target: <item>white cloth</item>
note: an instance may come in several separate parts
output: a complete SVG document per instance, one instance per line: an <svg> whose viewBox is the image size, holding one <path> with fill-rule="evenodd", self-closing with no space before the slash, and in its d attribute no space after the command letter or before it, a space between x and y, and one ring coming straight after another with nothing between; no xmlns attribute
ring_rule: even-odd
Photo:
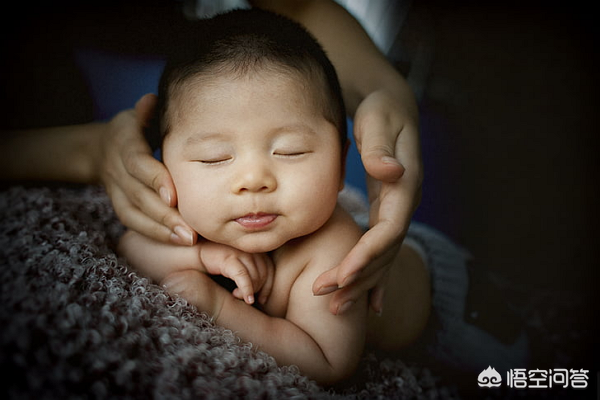
<svg viewBox="0 0 600 400"><path fill-rule="evenodd" d="M235 9L247 9L251 7L247 0L187 0L184 8L186 17L190 19L197 19L210 18L218 14Z"/></svg>

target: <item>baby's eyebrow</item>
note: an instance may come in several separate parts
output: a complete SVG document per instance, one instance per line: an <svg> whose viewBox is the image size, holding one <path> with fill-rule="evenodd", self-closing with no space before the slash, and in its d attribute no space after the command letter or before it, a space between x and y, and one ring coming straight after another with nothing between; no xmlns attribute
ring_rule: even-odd
<svg viewBox="0 0 600 400"><path fill-rule="evenodd" d="M212 142L224 142L228 140L231 135L226 132L210 132L198 131L188 136L184 143L187 147L201 143ZM277 127L271 130L270 133L273 136L284 134L292 134L296 133L309 136L316 136L317 132L310 126L302 123L290 124Z"/></svg>
<svg viewBox="0 0 600 400"><path fill-rule="evenodd" d="M289 124L291 125L287 125L279 127L273 130L273 134L285 133L289 132L292 133L296 132L306 134L312 135L316 135L317 133L313 128L308 125L304 124Z"/></svg>
<svg viewBox="0 0 600 400"><path fill-rule="evenodd" d="M212 141L222 141L226 140L227 134L220 132L198 132L188 136L185 142L186 145L192 145L205 142Z"/></svg>

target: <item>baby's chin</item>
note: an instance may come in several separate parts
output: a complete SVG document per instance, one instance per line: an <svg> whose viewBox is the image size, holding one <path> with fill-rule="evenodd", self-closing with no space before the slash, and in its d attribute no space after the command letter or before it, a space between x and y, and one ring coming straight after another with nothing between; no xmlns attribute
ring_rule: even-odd
<svg viewBox="0 0 600 400"><path fill-rule="evenodd" d="M228 245L244 252L253 254L256 253L267 253L277 249L281 247L285 242L270 243L267 241L262 241L245 241L230 243Z"/></svg>
<svg viewBox="0 0 600 400"><path fill-rule="evenodd" d="M238 238L235 240L228 240L221 238L205 238L211 241L229 246L250 254L259 253L267 253L277 249L284 245L288 241L282 241L281 239L273 240L268 239L263 237L254 237L250 238L248 237ZM248 236L254 236L253 234Z"/></svg>

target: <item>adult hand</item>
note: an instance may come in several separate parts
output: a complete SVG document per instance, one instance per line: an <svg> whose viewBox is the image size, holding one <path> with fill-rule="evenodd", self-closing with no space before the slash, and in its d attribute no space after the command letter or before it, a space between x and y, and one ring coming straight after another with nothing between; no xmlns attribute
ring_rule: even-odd
<svg viewBox="0 0 600 400"><path fill-rule="evenodd" d="M388 92L381 90L372 93L363 100L356 111L354 123L356 143L368 176L368 183L370 207L370 228L363 236L342 262L336 267L317 278L313 286L313 292L317 295L322 295L336 291L330 303L330 311L335 314L342 313L367 291L371 290L370 305L375 312L381 313L387 272L392 265L408 228L411 218L421 199L421 187L423 176L419 141L417 116L407 111L401 102Z"/></svg>
<svg viewBox="0 0 600 400"><path fill-rule="evenodd" d="M175 206L177 202L176 191L169 173L164 164L154 158L151 150L143 134L143 128L147 126L156 106L156 96L148 93L136 103L135 109L124 111L118 114L109 122L107 134L100 139L100 158L98 164L100 179L105 187L118 217L123 224L131 229L161 242L169 242L182 245L193 245L196 241L197 235L183 220Z"/></svg>

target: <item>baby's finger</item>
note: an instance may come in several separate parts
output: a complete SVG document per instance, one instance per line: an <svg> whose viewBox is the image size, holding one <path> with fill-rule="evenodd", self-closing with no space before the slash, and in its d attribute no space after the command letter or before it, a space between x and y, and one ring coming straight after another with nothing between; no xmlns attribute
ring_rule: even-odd
<svg viewBox="0 0 600 400"><path fill-rule="evenodd" d="M259 302L264 305L267 302L272 290L274 281L275 271L272 261L270 257L266 256L265 258L266 274L263 285L259 292Z"/></svg>
<svg viewBox="0 0 600 400"><path fill-rule="evenodd" d="M255 290L259 292L265 281L267 274L267 269L265 259L262 253L256 253L251 255L252 257L252 261L256 269L256 273L257 275L255 283Z"/></svg>
<svg viewBox="0 0 600 400"><path fill-rule="evenodd" d="M240 289L236 287L233 291L232 294L234 297L240 300L244 300L244 298L243 294Z"/></svg>
<svg viewBox="0 0 600 400"><path fill-rule="evenodd" d="M252 287L254 291L253 293L257 292L260 288L262 286L262 282L260 276L259 266L257 265L255 255L246 253L241 253L238 257L239 260L245 268L250 279L252 283Z"/></svg>
<svg viewBox="0 0 600 400"><path fill-rule="evenodd" d="M256 284L255 285L255 290L260 291L266 283L268 279L270 279L274 273L274 269L271 258L267 254L261 253L252 254L258 275Z"/></svg>
<svg viewBox="0 0 600 400"><path fill-rule="evenodd" d="M242 296L241 298L248 304L254 304L254 292L251 278L243 263L238 258L231 258L227 260L227 264L222 271L223 276L231 279L235 282L237 287L241 292Z"/></svg>

